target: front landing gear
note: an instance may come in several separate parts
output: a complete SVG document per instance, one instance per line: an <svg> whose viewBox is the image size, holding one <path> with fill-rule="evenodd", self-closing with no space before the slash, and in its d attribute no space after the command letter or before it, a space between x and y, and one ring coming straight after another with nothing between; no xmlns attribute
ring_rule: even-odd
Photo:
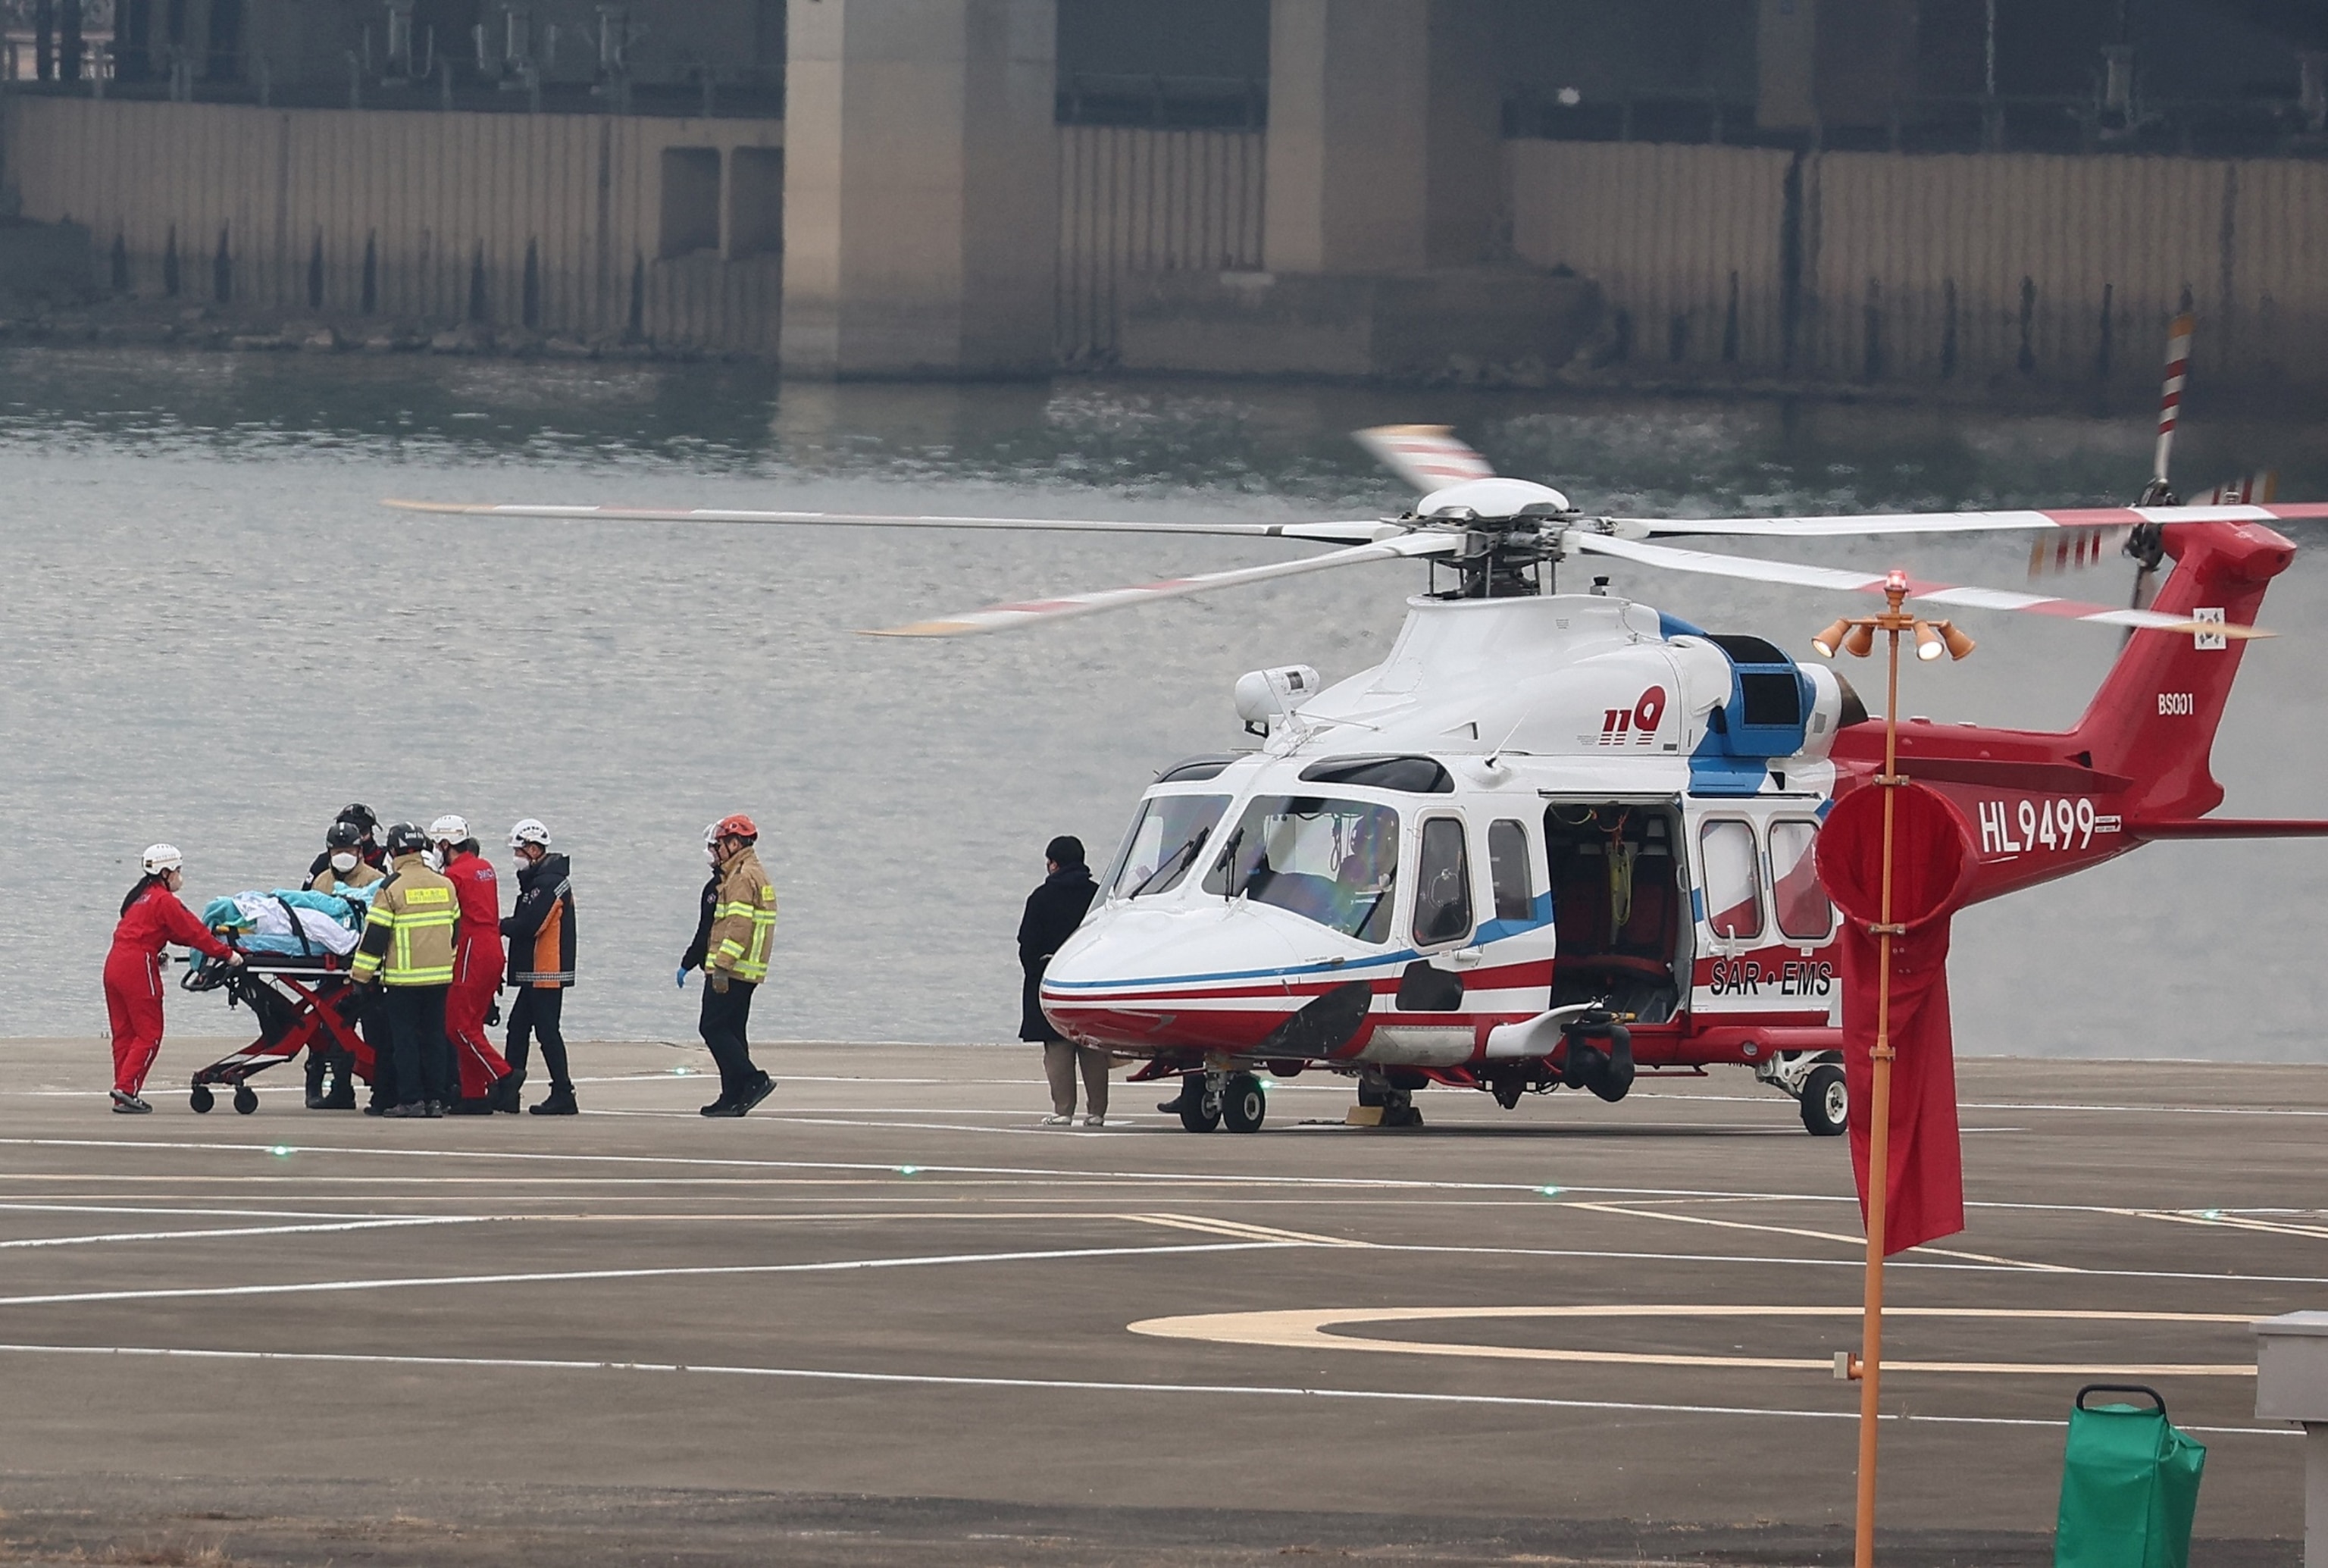
<svg viewBox="0 0 2328 1568"><path fill-rule="evenodd" d="M1199 1071L1182 1075L1180 1094L1175 1099L1159 1103L1159 1112L1178 1114L1185 1130L1194 1132L1208 1132L1223 1127L1233 1133L1248 1133L1259 1131L1266 1116L1266 1095L1258 1077L1251 1073Z"/></svg>
<svg viewBox="0 0 2328 1568"><path fill-rule="evenodd" d="M1193 1132L1208 1132L1216 1129L1222 1118L1222 1108L1218 1086L1212 1081L1218 1075L1199 1072L1182 1075L1180 1094L1176 1099L1159 1103L1158 1111L1169 1113L1177 1113L1185 1130Z"/></svg>

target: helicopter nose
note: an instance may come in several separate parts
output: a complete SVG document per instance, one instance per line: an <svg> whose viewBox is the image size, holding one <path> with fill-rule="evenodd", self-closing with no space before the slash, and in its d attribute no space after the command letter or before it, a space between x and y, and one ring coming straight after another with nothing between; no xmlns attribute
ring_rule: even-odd
<svg viewBox="0 0 2328 1568"><path fill-rule="evenodd" d="M1042 1009L1063 1031L1091 1043L1151 1051L1161 1046L1236 1049L1268 1032L1290 1007L1287 971L1298 961L1291 945L1272 925L1244 906L1169 911L1112 908L1079 930L1051 961L1042 984Z"/></svg>

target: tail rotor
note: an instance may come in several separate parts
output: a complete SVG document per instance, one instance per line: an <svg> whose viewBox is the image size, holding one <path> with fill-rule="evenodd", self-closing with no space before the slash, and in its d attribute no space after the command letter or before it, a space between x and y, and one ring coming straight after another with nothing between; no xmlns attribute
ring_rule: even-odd
<svg viewBox="0 0 2328 1568"><path fill-rule="evenodd" d="M2136 504L2140 507L2165 507L2183 504L2170 484L2171 457L2187 375L2194 318L2187 310L2177 315L2170 326L2161 405L2152 475ZM2145 609L2154 595L2156 573L2164 559L2162 527L2147 521L2135 525L2125 542L2124 552L2137 564L2128 608Z"/></svg>

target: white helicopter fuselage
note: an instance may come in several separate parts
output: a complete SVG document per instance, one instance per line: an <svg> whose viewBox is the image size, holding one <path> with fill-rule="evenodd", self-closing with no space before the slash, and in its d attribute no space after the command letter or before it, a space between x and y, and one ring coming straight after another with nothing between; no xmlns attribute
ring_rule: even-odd
<svg viewBox="0 0 2328 1568"><path fill-rule="evenodd" d="M1052 960L1040 991L1045 1012L1068 1038L1186 1071L1263 1063L1282 1073L1310 1063L1417 1081L1547 1087L1558 1069L1564 1025L1591 1003L1626 1020L1640 1067L1690 1067L1824 1052L1838 1043L1842 997L1831 914L1809 851L1836 780L1826 749L1858 706L1830 670L1799 667L1760 638L1715 638L1624 599L1590 595L1416 600L1386 661L1320 691L1309 671L1268 671L1240 683L1241 698L1267 687L1278 699L1258 750L1180 764L1151 786L1084 925Z"/></svg>

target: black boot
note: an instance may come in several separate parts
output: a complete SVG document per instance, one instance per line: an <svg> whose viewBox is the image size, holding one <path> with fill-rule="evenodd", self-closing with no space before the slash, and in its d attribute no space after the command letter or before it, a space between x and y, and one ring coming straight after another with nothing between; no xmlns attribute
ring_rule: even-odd
<svg viewBox="0 0 2328 1568"><path fill-rule="evenodd" d="M527 1075L523 1068L513 1068L511 1073L495 1084L488 1097L493 1109L497 1112L516 1114L521 1111L520 1094Z"/></svg>
<svg viewBox="0 0 2328 1568"><path fill-rule="evenodd" d="M311 1046L306 1054L305 1070L305 1108L311 1110L325 1109L325 1084L330 1063L322 1053Z"/></svg>
<svg viewBox="0 0 2328 1568"><path fill-rule="evenodd" d="M564 1116L578 1114L578 1108L571 1085L554 1085L545 1099L529 1109L530 1114L540 1116Z"/></svg>

